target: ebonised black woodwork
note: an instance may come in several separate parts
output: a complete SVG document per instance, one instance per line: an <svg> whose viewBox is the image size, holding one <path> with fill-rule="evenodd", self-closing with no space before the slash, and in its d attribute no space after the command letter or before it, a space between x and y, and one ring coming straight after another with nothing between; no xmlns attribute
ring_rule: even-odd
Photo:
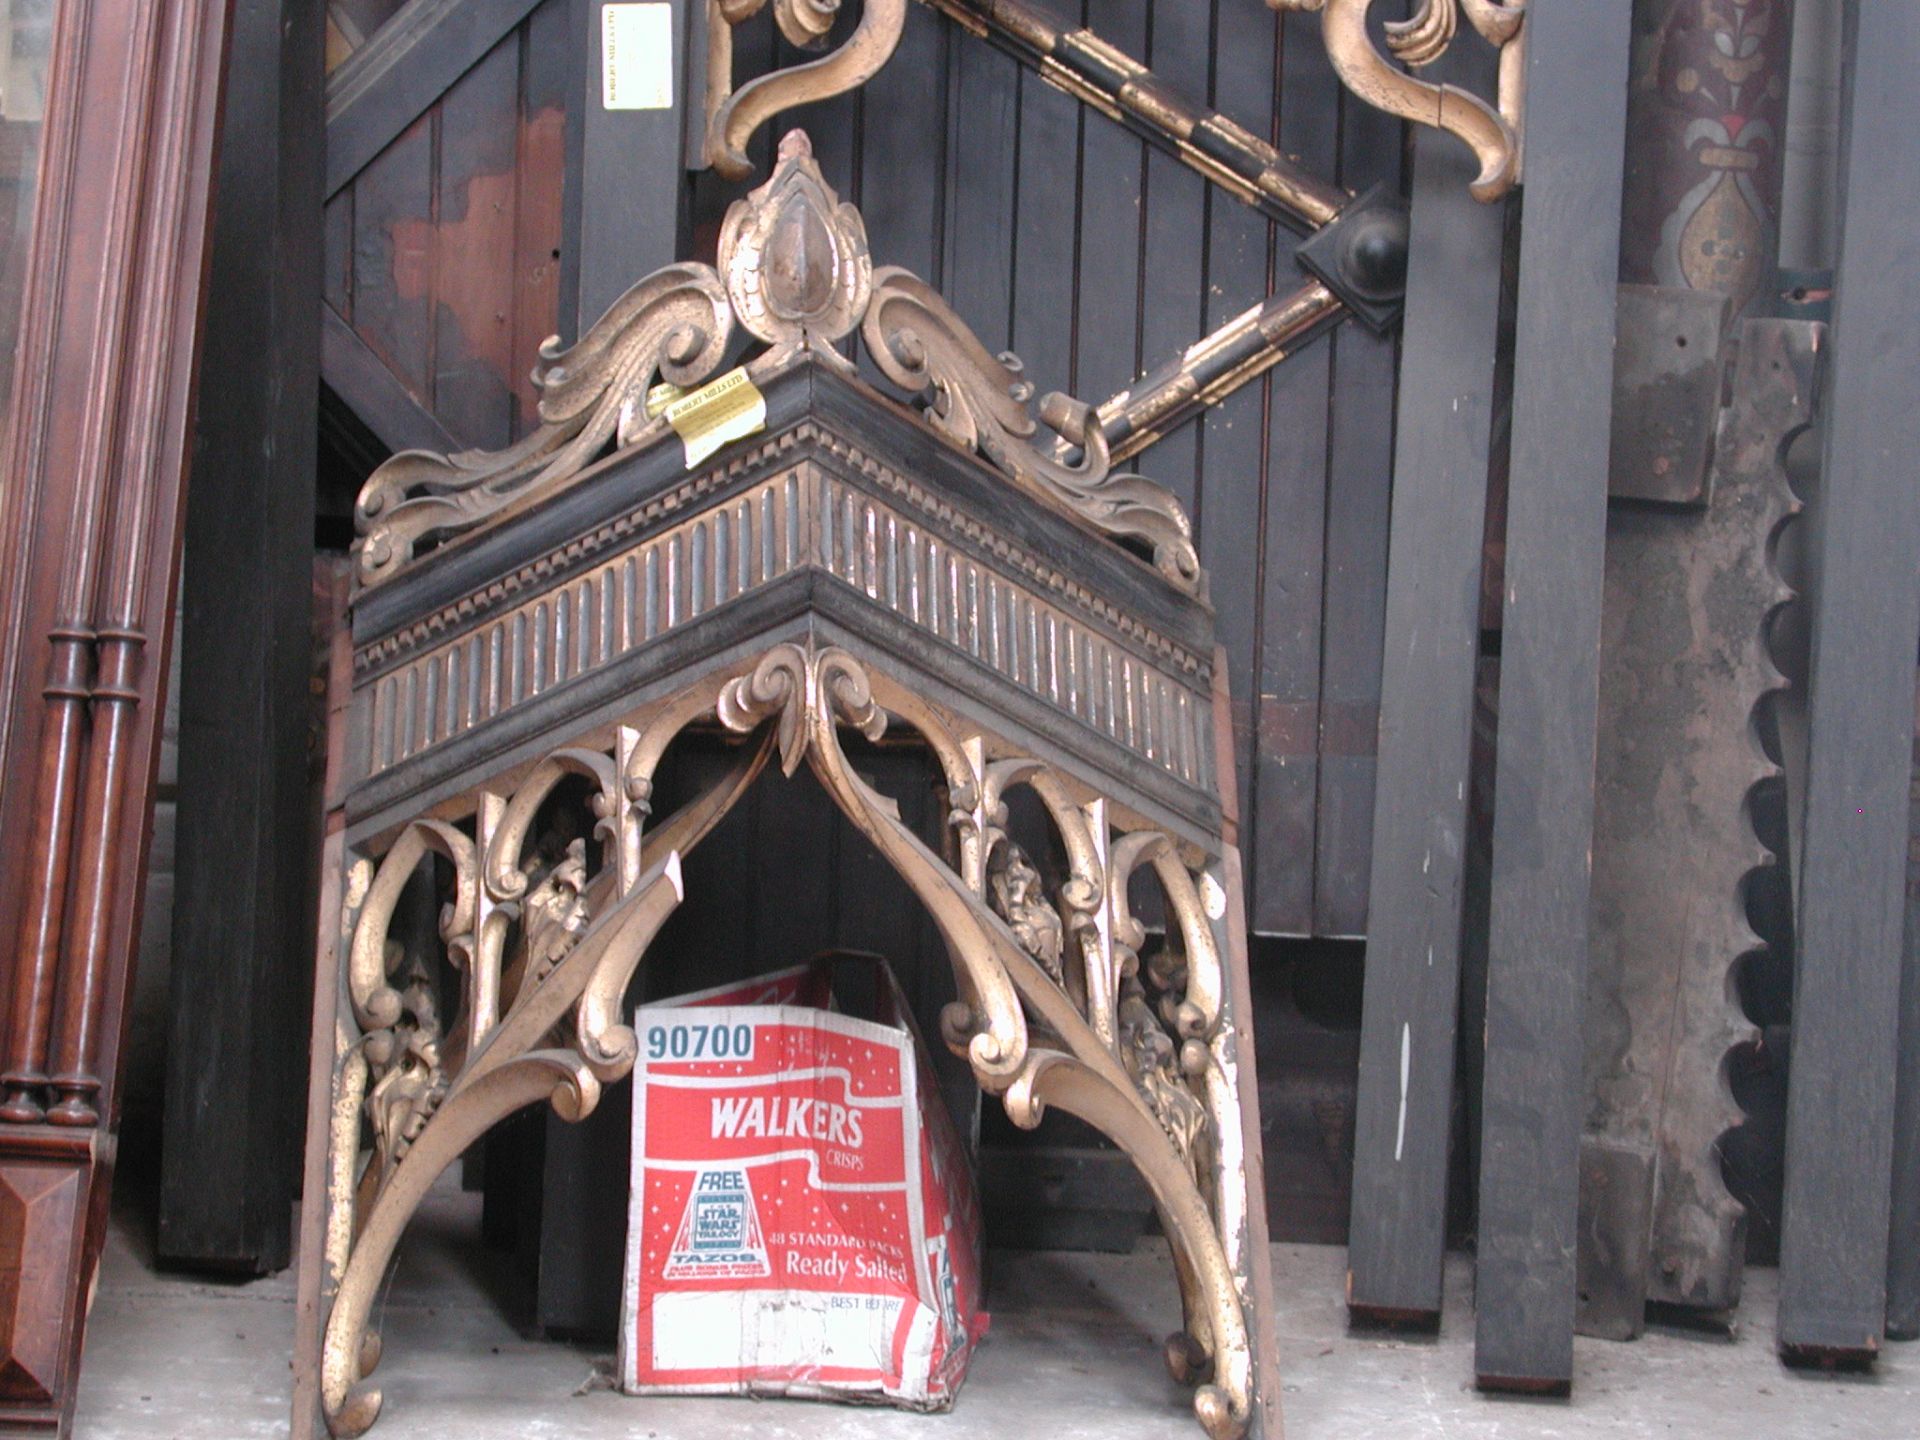
<svg viewBox="0 0 1920 1440"><path fill-rule="evenodd" d="M1863 1359L1877 1352L1884 1326L1913 704L1913 663L1920 632L1920 493L1913 476L1920 424L1909 381L1920 353L1920 306L1912 279L1920 267L1920 245L1911 193L1884 180L1902 170L1920 115L1910 67L1920 51L1920 11L1850 0L1845 7L1841 209L1829 372L1822 413L1824 447L1819 501L1811 513L1808 552L1813 600L1805 813L1801 852L1777 1341L1788 1356Z"/></svg>
<svg viewBox="0 0 1920 1440"><path fill-rule="evenodd" d="M1439 1316L1452 1118L1469 769L1478 633L1478 590L1485 514L1505 208L1476 202L1466 190L1476 171L1470 154L1444 133L1421 129L1414 138L1413 205L1406 327L1402 346L1385 626L1396 642L1385 648L1373 823L1347 1302L1356 1317L1432 1321ZM1479 94L1492 82L1493 62L1464 47L1441 63L1458 69L1454 81Z"/></svg>
<svg viewBox="0 0 1920 1440"><path fill-rule="evenodd" d="M1530 9L1527 67L1529 169L1524 189L1518 272L1487 976L1484 1112L1480 1177L1475 1373L1482 1387L1564 1392L1572 1380L1579 1135L1584 1103L1582 1027L1588 924L1601 594L1629 31L1626 4Z"/></svg>
<svg viewBox="0 0 1920 1440"><path fill-rule="evenodd" d="M239 8L229 45L226 138L220 152L210 262L222 281L210 294L204 322L203 366L219 379L217 401L199 406L185 529L181 635L181 733L175 903L169 997L167 1100L157 1252L162 1259L266 1273L289 1263L302 1096L305 975L286 939L309 929L308 894L318 857L309 852L307 766L310 720L308 676L320 333L318 228L323 32L315 7L273 2Z"/></svg>

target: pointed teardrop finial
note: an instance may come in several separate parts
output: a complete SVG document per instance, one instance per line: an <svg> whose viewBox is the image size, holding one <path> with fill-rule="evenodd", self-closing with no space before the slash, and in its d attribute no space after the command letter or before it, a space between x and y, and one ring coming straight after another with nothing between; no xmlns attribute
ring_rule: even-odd
<svg viewBox="0 0 1920 1440"><path fill-rule="evenodd" d="M827 185L815 161L810 140L803 130L793 129L780 141L777 163L769 180L730 207L719 237L718 261L736 314L747 331L772 346L786 350L806 344L838 363L842 359L830 346L851 332L865 311L870 291L872 269L862 217Z"/></svg>

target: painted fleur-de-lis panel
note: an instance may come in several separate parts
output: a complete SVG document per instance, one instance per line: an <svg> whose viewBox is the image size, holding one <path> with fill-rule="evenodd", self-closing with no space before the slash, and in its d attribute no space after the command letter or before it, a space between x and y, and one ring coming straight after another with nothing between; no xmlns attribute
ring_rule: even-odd
<svg viewBox="0 0 1920 1440"><path fill-rule="evenodd" d="M1751 306L1774 267L1782 170L1790 10L1778 0L1675 0L1642 39L1635 56L1630 127L1653 142L1640 147L1626 183L1622 255L1624 280L1725 293L1736 316Z"/></svg>

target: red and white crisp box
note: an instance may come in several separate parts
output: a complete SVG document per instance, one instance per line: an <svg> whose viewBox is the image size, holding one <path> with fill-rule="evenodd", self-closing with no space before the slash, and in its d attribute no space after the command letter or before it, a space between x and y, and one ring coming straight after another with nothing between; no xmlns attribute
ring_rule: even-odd
<svg viewBox="0 0 1920 1440"><path fill-rule="evenodd" d="M969 1160L938 1092L904 1002L884 962L842 958L830 965L872 965L878 1014L867 1020L830 1010L830 968L825 961L639 1010L629 1222L621 1331L621 1385L630 1393L732 1393L880 1400L929 1411L950 1406L987 1319L980 1311L980 1217Z"/></svg>

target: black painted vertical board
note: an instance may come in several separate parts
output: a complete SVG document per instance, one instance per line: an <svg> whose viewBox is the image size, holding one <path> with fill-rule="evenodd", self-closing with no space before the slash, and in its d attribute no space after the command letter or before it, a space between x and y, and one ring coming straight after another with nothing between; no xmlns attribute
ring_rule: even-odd
<svg viewBox="0 0 1920 1440"><path fill-rule="evenodd" d="M1441 132L1422 128L1415 135L1408 283L1402 345L1385 597L1385 635L1368 875L1369 899L1349 1244L1348 1307L1373 1319L1432 1319L1440 1315L1454 1072L1480 574L1505 207L1482 205L1467 193L1478 166L1466 148ZM1494 69L1468 47L1459 47L1434 77L1483 94Z"/></svg>
<svg viewBox="0 0 1920 1440"><path fill-rule="evenodd" d="M1380 699L1389 509L1393 470L1397 333L1377 334L1362 325L1348 324L1333 332L1326 507L1318 782L1313 869L1313 933L1320 937L1357 938L1367 932L1368 874L1376 765L1375 737ZM1340 96L1340 184L1359 194L1380 183L1397 193L1401 187L1405 128L1399 120L1348 93Z"/></svg>
<svg viewBox="0 0 1920 1440"><path fill-rule="evenodd" d="M1143 174L1139 332L1136 373L1152 369L1182 352L1204 334L1206 283L1204 232L1208 185L1198 174L1164 152L1148 147ZM1206 95L1210 70L1211 17L1209 7L1194 0L1151 0L1148 63L1164 82L1186 96ZM1199 424L1188 424L1140 453L1129 465L1170 488L1192 513L1199 485Z"/></svg>
<svg viewBox="0 0 1920 1440"><path fill-rule="evenodd" d="M671 109L607 111L603 103L601 7L606 0L569 0L572 71L567 117L563 234L558 321L563 337L576 340L635 280L682 257L687 247L691 189L684 166L682 140L688 0L671 0L674 63ZM599 1333L617 1313L619 1238L624 1232L630 1086L620 1086L587 1122L574 1126L548 1115L544 1144L535 1319L539 1326L565 1333Z"/></svg>
<svg viewBox="0 0 1920 1440"><path fill-rule="evenodd" d="M1526 171L1518 279L1487 992L1475 1372L1482 1387L1564 1391L1572 1381L1579 1134L1584 1103L1582 1038L1590 881L1599 637L1630 10L1627 0L1537 7L1528 16Z"/></svg>
<svg viewBox="0 0 1920 1440"><path fill-rule="evenodd" d="M208 291L201 368L202 395L188 489L182 627L177 853L158 1254L169 1260L264 1274L289 1263L302 1111L309 886L317 870L307 817L310 621L321 301L322 18L318 6L265 0L235 9L210 261L221 281Z"/></svg>
<svg viewBox="0 0 1920 1440"><path fill-rule="evenodd" d="M945 250L945 189L948 144L947 115L951 60L948 47L955 32L951 22L927 6L911 5L895 56L861 91L859 162L855 180L874 264L902 266L941 290ZM883 390L888 389L863 346L852 341L863 377Z"/></svg>
<svg viewBox="0 0 1920 1440"><path fill-rule="evenodd" d="M1082 116L1083 131L1078 158L1079 215L1074 300L1075 321L1072 393L1095 406L1134 381L1140 315L1143 143L1115 123L1088 109ZM1132 57L1147 54L1148 0L1112 0L1092 8L1099 35Z"/></svg>
<svg viewBox="0 0 1920 1440"><path fill-rule="evenodd" d="M875 264L901 265L940 289L944 216L942 198L945 170L950 23L926 6L912 5L894 58L863 87L859 180L860 203Z"/></svg>
<svg viewBox="0 0 1920 1440"><path fill-rule="evenodd" d="M1312 933L1322 646L1322 603L1329 462L1328 428L1332 341L1322 336L1271 370L1265 426L1265 516L1258 583L1247 595L1261 619L1253 683L1235 682L1235 705L1252 708L1255 726L1253 752L1235 754L1242 776L1251 776L1253 803L1241 813L1252 928L1262 934L1306 935ZM1317 16L1290 13L1281 18L1279 148L1323 176L1336 173L1341 86L1325 54ZM1284 289L1297 285L1300 273L1288 255L1284 235L1274 283ZM1227 599L1216 587L1216 605Z"/></svg>
<svg viewBox="0 0 1920 1440"><path fill-rule="evenodd" d="M1908 826L1898 1056L1888 1270L1887 1337L1904 1340L1920 1339L1920 704L1916 706L1908 807Z"/></svg>
<svg viewBox="0 0 1920 1440"><path fill-rule="evenodd" d="M683 157L682 128L688 77L684 72L688 15L699 11L686 0L670 0L673 61L672 108L650 110L607 110L603 103L601 10L611 0L572 0L571 44L578 69L567 114L566 215L560 286L560 325L564 337L577 338L637 279L681 257L686 248L689 189Z"/></svg>
<svg viewBox="0 0 1920 1440"><path fill-rule="evenodd" d="M946 299L974 330L990 353L1009 348L1018 129L1019 66L1014 60L969 37L958 37L952 46L948 104L944 238Z"/></svg>
<svg viewBox="0 0 1920 1440"><path fill-rule="evenodd" d="M1808 767L1801 857L1777 1335L1783 1352L1864 1358L1878 1350L1884 1323L1914 666L1920 627L1920 408L1914 405L1913 378L1920 369L1920 236L1909 177L1920 103L1911 75L1920 55L1920 7L1848 0L1842 65L1849 93L1841 144L1841 208L1829 375L1823 410L1823 471L1809 536L1814 604L1808 696Z"/></svg>
<svg viewBox="0 0 1920 1440"><path fill-rule="evenodd" d="M1017 187L1011 298L1011 348L1020 356L1037 397L1051 391L1071 392L1077 207L1078 142L1082 107L1073 99L1024 67L1020 75Z"/></svg>
<svg viewBox="0 0 1920 1440"><path fill-rule="evenodd" d="M1270 380L1264 377L1245 384L1212 407L1202 418L1202 472L1195 517L1199 547L1216 600L1216 634L1228 661L1239 815L1252 816L1255 740L1254 674L1261 627L1273 617L1241 598L1260 594L1258 544L1270 499L1265 424ZM1214 0L1214 77L1210 101L1215 109L1270 134L1276 105L1276 15L1260 0ZM1214 187L1207 196L1206 330L1211 332L1271 293L1275 223ZM1251 825L1241 838L1249 863L1260 864L1258 833Z"/></svg>

